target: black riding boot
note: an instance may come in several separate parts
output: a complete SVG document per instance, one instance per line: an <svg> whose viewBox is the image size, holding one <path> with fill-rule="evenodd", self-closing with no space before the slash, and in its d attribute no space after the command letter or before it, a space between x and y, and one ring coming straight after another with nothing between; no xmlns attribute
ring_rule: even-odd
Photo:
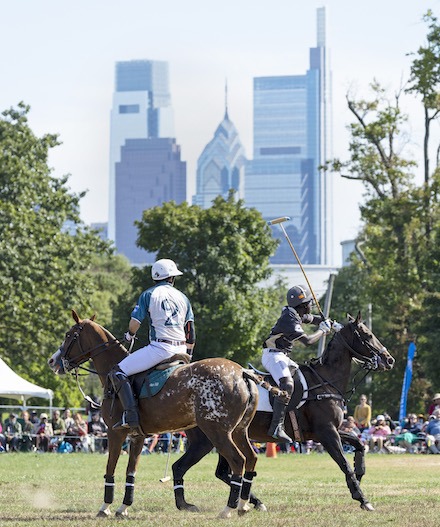
<svg viewBox="0 0 440 527"><path fill-rule="evenodd" d="M274 400L273 413L271 424L268 431L268 435L276 439L280 442L285 443L291 443L292 439L287 435L284 429L284 420L286 412L287 406L286 402L277 398Z"/></svg>
<svg viewBox="0 0 440 527"><path fill-rule="evenodd" d="M130 428L134 432L139 433L139 419L137 403L133 393L130 381L126 375L119 367L116 367L109 372L109 378L120 401L124 410L123 412L121 421L118 422L111 428L118 429Z"/></svg>
<svg viewBox="0 0 440 527"><path fill-rule="evenodd" d="M275 399L273 409L273 414L271 424L269 428L268 434L276 439L280 442L287 443L291 443L292 439L286 434L284 427L284 420L288 404L294 389L293 381L292 377L282 377L279 381L279 386L281 390L285 392L283 395ZM296 372L291 366L292 375Z"/></svg>

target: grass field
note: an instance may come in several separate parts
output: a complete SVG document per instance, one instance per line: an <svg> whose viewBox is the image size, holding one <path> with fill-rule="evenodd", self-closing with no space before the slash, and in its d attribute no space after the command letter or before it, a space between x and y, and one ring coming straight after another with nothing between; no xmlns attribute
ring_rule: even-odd
<svg viewBox="0 0 440 527"><path fill-rule="evenodd" d="M376 508L375 512L367 512L360 509L358 502L353 501L346 486L344 476L327 454L278 454L277 458L270 458L260 455L257 467L258 474L253 489L268 507L268 513L253 510L244 517L235 516L230 520L217 520L217 515L226 504L228 492L226 486L213 477L218 456L211 454L188 473L185 479L187 501L196 504L202 511L197 514L178 511L174 505L172 482L160 483L159 479L164 476L166 455L154 454L150 456L142 456L136 480L135 501L130 510L128 522L133 527L206 527L223 522L246 527L340 527L372 527L390 525L401 527L438 527L440 523L440 455L367 455L367 473L362 483L363 492ZM0 455L0 526L11 527L15 526L38 527L116 525L123 521L114 518L96 519L96 514L103 501L103 487L106 456L95 454L21 454ZM127 456L120 459L117 472L114 511L122 503ZM178 454L172 454L172 461L177 459Z"/></svg>

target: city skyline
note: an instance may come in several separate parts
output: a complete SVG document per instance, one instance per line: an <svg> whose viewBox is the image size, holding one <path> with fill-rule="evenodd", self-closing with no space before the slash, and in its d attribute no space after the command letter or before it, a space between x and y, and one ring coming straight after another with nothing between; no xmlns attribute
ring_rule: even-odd
<svg viewBox="0 0 440 527"><path fill-rule="evenodd" d="M344 159L347 155L347 124L352 120L345 101L346 92L355 84L362 96L374 78L395 92L408 77L411 57L406 55L424 44L427 28L420 18L430 8L439 15L439 1L390 0L386 3L373 0L366 7L349 1L276 1L268 8L266 2L244 0L239 5L229 0L214 5L192 0L182 4L173 0L165 6L151 5L138 0L129 0L122 5L114 0L97 0L93 4L80 0L68 8L50 0L41 5L27 0L3 5L3 17L18 24L5 24L0 35L0 45L4 51L0 58L3 73L0 107L2 111L22 100L31 106L30 124L36 134L59 133L62 144L51 153L49 162L57 176L72 173L69 184L74 193L89 189L88 195L81 202L81 216L86 223L105 222L108 217L108 184L110 129L109 110L112 104L114 64L119 61L148 58L166 61L170 66L170 86L175 116L175 137L182 150L182 160L187 162L188 185L187 194L188 200L195 192L196 162L224 113L223 83L228 79L230 113L248 156L252 150L252 81L253 77L285 75L306 70L309 48L316 29L315 8L327 7L328 46L331 51L331 67L333 74L334 135L333 140L334 155ZM345 205L335 209L335 257L339 242L356 234L359 223L358 204L363 193L359 184L338 178L334 181L334 203L342 199ZM412 149L417 160L421 159L423 119L419 101L406 95L402 100L402 108L411 115ZM128 24L121 25L121 20L128 14Z"/></svg>

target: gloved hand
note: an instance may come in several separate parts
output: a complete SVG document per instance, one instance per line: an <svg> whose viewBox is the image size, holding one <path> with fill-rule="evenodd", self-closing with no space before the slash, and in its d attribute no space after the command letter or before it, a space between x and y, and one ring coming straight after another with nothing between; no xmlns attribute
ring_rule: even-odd
<svg viewBox="0 0 440 527"><path fill-rule="evenodd" d="M331 322L328 318L320 323L318 329L324 332L325 335L331 332Z"/></svg>
<svg viewBox="0 0 440 527"><path fill-rule="evenodd" d="M129 343L135 338L135 335L132 335L128 330L124 335L124 340Z"/></svg>
<svg viewBox="0 0 440 527"><path fill-rule="evenodd" d="M332 328L335 332L339 332L344 326L336 321L333 321L331 326Z"/></svg>

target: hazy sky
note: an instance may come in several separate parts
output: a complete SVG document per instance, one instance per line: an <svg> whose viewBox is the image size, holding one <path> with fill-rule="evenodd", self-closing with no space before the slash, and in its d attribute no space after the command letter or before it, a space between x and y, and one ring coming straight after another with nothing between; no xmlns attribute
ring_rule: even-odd
<svg viewBox="0 0 440 527"><path fill-rule="evenodd" d="M191 196L194 192L197 159L224 115L224 85L227 78L229 97L229 116L238 129L248 157L252 158L252 97L253 77L259 76L304 74L308 66L308 49L316 45L316 7L327 7L327 44L330 49L333 78L333 140L335 157L346 158L347 126L352 118L345 104L346 90L356 88L359 94L365 94L369 84L375 77L393 92L408 76L411 59L405 55L425 43L426 25L420 20L429 8L440 17L439 0L371 0L367 2L352 0L224 0L216 2L208 0L119 0L78 0L74 3L57 0L3 0L1 9L2 21L0 33L0 111L13 106L22 100L31 106L30 123L36 133L58 133L63 144L54 151L49 160L55 175L72 174L69 183L72 191L90 190L82 202L81 213L85 223L108 221L109 124L114 86L114 66L116 61L139 59L169 61L172 104L174 108L176 136L182 150L182 159L187 162L188 189ZM362 189L357 183L337 178L334 185L335 264L340 262L339 242L356 235L359 224L358 204L362 197ZM423 128L419 103L406 96L402 102L411 117L412 150L415 157L420 156Z"/></svg>

